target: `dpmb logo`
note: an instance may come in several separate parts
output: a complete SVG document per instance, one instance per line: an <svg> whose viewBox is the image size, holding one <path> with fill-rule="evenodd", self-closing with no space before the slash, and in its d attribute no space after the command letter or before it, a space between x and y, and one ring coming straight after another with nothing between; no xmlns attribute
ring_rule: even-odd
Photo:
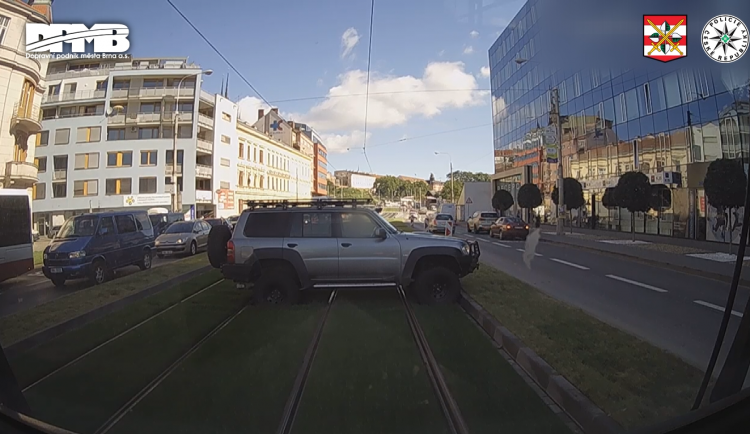
<svg viewBox="0 0 750 434"><path fill-rule="evenodd" d="M685 57L687 56L687 47L686 43L687 27L687 15L644 15L644 56L650 58L663 62L667 62Z"/></svg>
<svg viewBox="0 0 750 434"><path fill-rule="evenodd" d="M90 28L83 24L47 24L31 23L26 25L26 57L43 58L126 58L130 56L126 52L130 47L128 26L120 24L95 24ZM87 50L87 43L92 43L94 52ZM64 44L68 44L70 49L66 52Z"/></svg>

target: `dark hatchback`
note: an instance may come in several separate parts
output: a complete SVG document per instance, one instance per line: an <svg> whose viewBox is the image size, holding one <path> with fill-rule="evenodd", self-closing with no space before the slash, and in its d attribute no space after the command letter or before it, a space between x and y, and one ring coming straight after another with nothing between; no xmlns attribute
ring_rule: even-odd
<svg viewBox="0 0 750 434"><path fill-rule="evenodd" d="M491 225L489 234L491 238L497 237L501 239L510 239L519 238L525 240L529 232L529 225L522 219L515 217L500 217Z"/></svg>

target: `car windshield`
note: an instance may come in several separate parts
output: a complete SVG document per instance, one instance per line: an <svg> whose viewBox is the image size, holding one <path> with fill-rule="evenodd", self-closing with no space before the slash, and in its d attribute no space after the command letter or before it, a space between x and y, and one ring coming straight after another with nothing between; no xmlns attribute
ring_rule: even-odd
<svg viewBox="0 0 750 434"><path fill-rule="evenodd" d="M166 229L165 233L169 234L173 234L192 233L194 225L192 222L177 222L172 224Z"/></svg>
<svg viewBox="0 0 750 434"><path fill-rule="evenodd" d="M56 239L60 239L82 237L93 236L96 232L96 228L98 220L98 217L94 216L79 216L68 219L62 226L56 235Z"/></svg>
<svg viewBox="0 0 750 434"><path fill-rule="evenodd" d="M481 213L480 218L484 219L489 218L493 219L497 219L498 217L497 213Z"/></svg>

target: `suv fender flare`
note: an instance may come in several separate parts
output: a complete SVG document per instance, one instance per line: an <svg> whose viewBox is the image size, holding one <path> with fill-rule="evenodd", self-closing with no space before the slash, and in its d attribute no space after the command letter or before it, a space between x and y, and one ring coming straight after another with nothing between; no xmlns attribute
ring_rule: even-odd
<svg viewBox="0 0 750 434"><path fill-rule="evenodd" d="M300 254L296 250L288 248L280 248L271 247L267 248L258 248L254 249L254 256L259 262L265 259L278 260L282 260L289 263L295 271L303 289L310 286L310 282L309 275L304 262Z"/></svg>
<svg viewBox="0 0 750 434"><path fill-rule="evenodd" d="M412 275L419 260L428 256L449 256L455 258L458 265L458 259L462 256L462 252L458 248L443 246L437 246L435 247L423 247L412 250L404 266L402 273L402 282L410 282L412 279Z"/></svg>

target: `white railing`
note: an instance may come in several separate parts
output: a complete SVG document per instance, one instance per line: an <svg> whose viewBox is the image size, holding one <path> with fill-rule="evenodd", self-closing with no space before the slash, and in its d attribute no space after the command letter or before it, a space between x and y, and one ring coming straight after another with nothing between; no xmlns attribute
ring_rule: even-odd
<svg viewBox="0 0 750 434"><path fill-rule="evenodd" d="M138 94L142 97L152 97L177 96L177 87L160 87L158 88L141 88ZM179 91L179 97L193 97L195 93L195 89L182 86Z"/></svg>
<svg viewBox="0 0 750 434"><path fill-rule="evenodd" d="M42 99L42 104L66 101L84 100L93 99L100 99L106 97L106 90L84 90L75 92L54 94L45 94Z"/></svg>
<svg viewBox="0 0 750 434"><path fill-rule="evenodd" d="M161 113L138 113L137 117L137 121L140 122L160 122L161 120Z"/></svg>
<svg viewBox="0 0 750 434"><path fill-rule="evenodd" d="M195 192L195 197L197 202L209 202L209 203L213 201L213 191L197 190Z"/></svg>
<svg viewBox="0 0 750 434"><path fill-rule="evenodd" d="M167 162L165 168L165 175L167 176L171 176L173 172L173 163ZM177 167L177 174L181 174L182 172L182 164L178 164Z"/></svg>
<svg viewBox="0 0 750 434"><path fill-rule="evenodd" d="M201 113L199 113L198 118L199 123L202 123L208 126L212 127L213 125L213 119L210 117Z"/></svg>
<svg viewBox="0 0 750 434"><path fill-rule="evenodd" d="M212 176L212 168L211 166L203 165L196 165L196 176L199 176L205 178L211 178Z"/></svg>
<svg viewBox="0 0 750 434"><path fill-rule="evenodd" d="M193 118L193 112L179 112L178 116L180 122L192 122ZM163 120L165 121L174 122L174 112L170 111L165 111L163 114Z"/></svg>
<svg viewBox="0 0 750 434"><path fill-rule="evenodd" d="M11 180L16 180L37 181L38 177L38 168L32 163L16 161L11 161L6 163L4 177L10 177Z"/></svg>
<svg viewBox="0 0 750 434"><path fill-rule="evenodd" d="M54 170L53 175L53 180L63 180L67 179L67 170L63 169L61 170Z"/></svg>
<svg viewBox="0 0 750 434"><path fill-rule="evenodd" d="M197 73L201 69L198 65L181 63L182 64L167 64L140 66L132 66L132 64L120 65L112 67L108 65L99 68L70 71L55 72L47 74L46 79L48 81L60 79L102 75L103 76L108 75L110 71L138 70L141 69L169 69L192 70Z"/></svg>
<svg viewBox="0 0 750 434"><path fill-rule="evenodd" d="M212 152L213 148L213 144L212 142L205 139L199 138L197 140L197 147L200 151L201 150L209 152Z"/></svg>

